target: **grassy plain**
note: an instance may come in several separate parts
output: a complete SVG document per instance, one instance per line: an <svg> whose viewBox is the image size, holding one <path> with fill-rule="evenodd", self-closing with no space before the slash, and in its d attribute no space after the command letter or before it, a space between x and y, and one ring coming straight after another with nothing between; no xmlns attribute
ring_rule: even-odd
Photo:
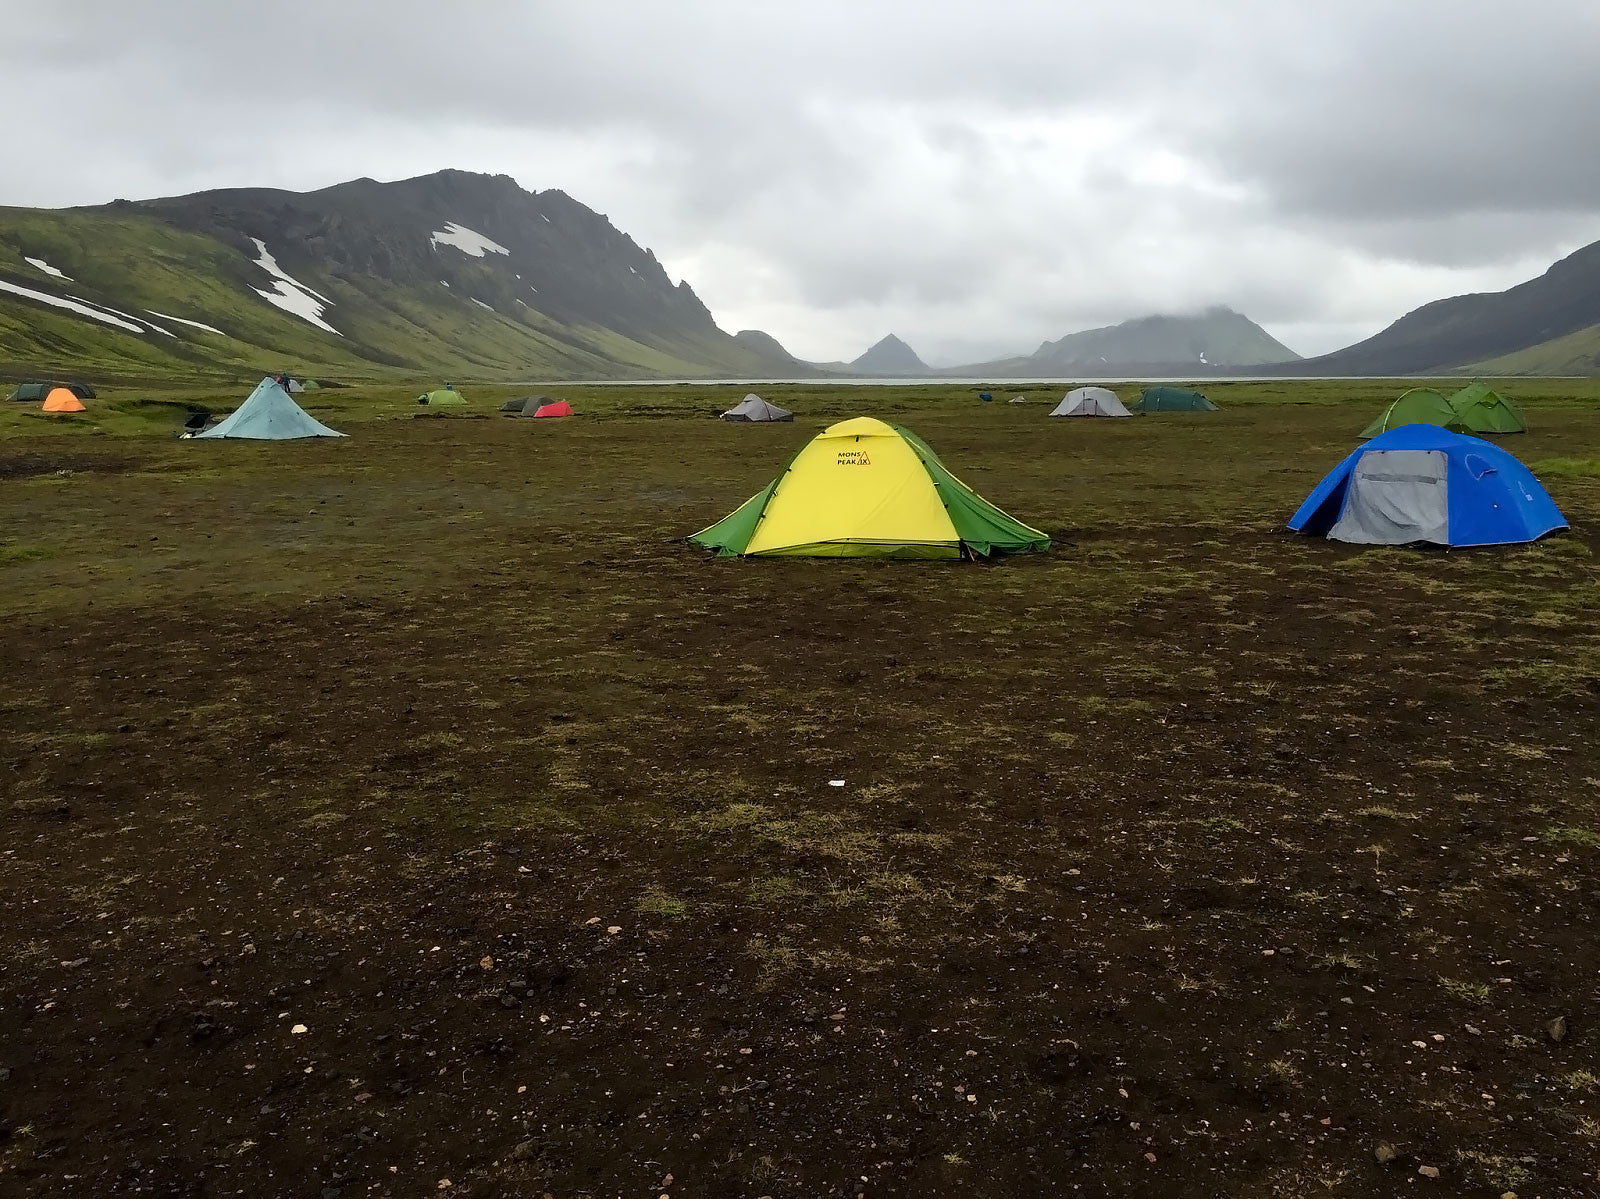
<svg viewBox="0 0 1600 1199"><path fill-rule="evenodd" d="M349 439L291 444L177 442L166 400L235 401L249 389L110 390L80 419L0 409L0 830L0 1022L0 1193L327 1194L614 1195L1391 1195L1434 1168L1451 1194L1593 1195L1600 1158L1596 921L1600 908L1600 571L1600 384L1526 380L1510 385L1533 429L1504 443L1539 471L1575 529L1534 546L1458 554L1355 549L1290 537L1281 523L1399 384L1207 384L1223 412L1114 421L1046 421L1059 389L1026 388L1030 404L978 404L969 388L762 388L796 423L737 427L710 419L745 388L471 388L466 413L423 415L411 386L316 392L306 405ZM861 413L909 424L979 493L1057 538L1051 553L992 564L712 561L676 541L745 500L816 427ZM492 414L500 398L531 389L568 397L583 417L542 423Z"/></svg>

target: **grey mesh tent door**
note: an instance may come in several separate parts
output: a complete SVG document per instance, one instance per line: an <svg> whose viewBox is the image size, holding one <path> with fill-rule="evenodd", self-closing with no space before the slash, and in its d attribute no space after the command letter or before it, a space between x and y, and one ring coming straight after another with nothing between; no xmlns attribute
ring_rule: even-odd
<svg viewBox="0 0 1600 1199"><path fill-rule="evenodd" d="M1448 494L1448 458L1442 450L1395 450L1365 452L1352 470L1343 511L1328 534L1329 538L1357 544L1402 545L1423 542L1449 545Z"/></svg>

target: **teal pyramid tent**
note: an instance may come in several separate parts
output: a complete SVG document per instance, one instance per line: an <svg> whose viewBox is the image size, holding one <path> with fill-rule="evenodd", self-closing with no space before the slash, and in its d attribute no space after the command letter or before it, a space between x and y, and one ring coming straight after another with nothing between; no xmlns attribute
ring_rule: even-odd
<svg viewBox="0 0 1600 1199"><path fill-rule="evenodd" d="M320 437L341 437L345 435L323 425L299 407L284 388L273 378L265 378L238 409L214 427L194 435L196 439L228 438L274 440Z"/></svg>

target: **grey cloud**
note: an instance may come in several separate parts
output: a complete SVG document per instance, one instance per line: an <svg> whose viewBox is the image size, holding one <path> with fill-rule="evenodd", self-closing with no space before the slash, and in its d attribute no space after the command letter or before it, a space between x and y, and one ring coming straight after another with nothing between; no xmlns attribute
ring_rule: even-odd
<svg viewBox="0 0 1600 1199"><path fill-rule="evenodd" d="M57 86L13 95L0 150L11 167L0 202L59 204L232 185L320 186L358 175L392 177L450 166L512 173L528 187L559 187L610 216L694 285L727 327L764 326L805 355L848 358L890 328L937 361L1022 351L1069 331L1153 311L1231 302L1305 350L1329 349L1443 293L1506 285L1600 233L1599 9L1589 0L1418 0L1307 5L1251 0L1127 0L1121 3L676 0L675 4L488 0L445 6L413 0L291 0L268 6L168 0L157 8L98 0L0 0L0 20L16 57L35 63Z"/></svg>

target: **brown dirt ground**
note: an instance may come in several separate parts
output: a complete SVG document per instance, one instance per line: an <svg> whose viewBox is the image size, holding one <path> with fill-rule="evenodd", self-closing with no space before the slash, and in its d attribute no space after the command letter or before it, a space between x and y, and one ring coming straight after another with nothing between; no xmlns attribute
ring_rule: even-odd
<svg viewBox="0 0 1600 1199"><path fill-rule="evenodd" d="M1600 416L1554 407L1509 446L1526 460L1568 459L1547 481L1578 531L1528 548L1472 553L1363 552L1289 537L1277 528L1366 417L1334 408L1271 405L1195 418L1043 425L1038 411L933 407L908 419L980 492L1060 539L1050 555L992 565L711 561L670 540L720 516L757 488L810 427L736 428L679 415L542 425L503 421L377 421L341 444L216 445L129 438L90 453L80 438L1 443L0 806L0 1194L417 1195L531 1196L1182 1195L1597 1195L1600 1166L1600 750L1600 583L1592 553L1600 503Z"/></svg>

